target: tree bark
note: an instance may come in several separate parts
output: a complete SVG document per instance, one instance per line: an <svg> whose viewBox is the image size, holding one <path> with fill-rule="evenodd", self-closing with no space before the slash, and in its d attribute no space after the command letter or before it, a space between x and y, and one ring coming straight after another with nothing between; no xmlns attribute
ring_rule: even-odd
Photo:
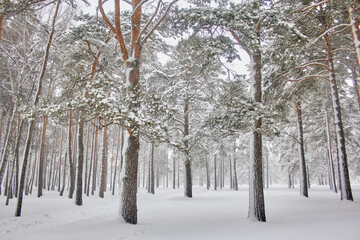
<svg viewBox="0 0 360 240"><path fill-rule="evenodd" d="M192 198L192 176L191 163L189 145L187 138L189 134L189 127L190 129L189 122L189 108L190 100L188 97L186 100L185 98L184 115L184 135L185 159L184 163L185 169L185 180L184 195L187 197Z"/></svg>
<svg viewBox="0 0 360 240"><path fill-rule="evenodd" d="M68 197L71 199L73 196L75 189L75 168L73 160L72 146L72 109L70 109L69 112L69 126L68 133L68 156L69 160L70 176L70 188Z"/></svg>
<svg viewBox="0 0 360 240"><path fill-rule="evenodd" d="M124 220L129 223L133 224L137 224L137 185L138 153L140 145L139 142L139 137L129 135L127 143L125 157L124 174L125 178L122 178L122 196L121 203L122 201L121 210L121 214Z"/></svg>
<svg viewBox="0 0 360 240"><path fill-rule="evenodd" d="M265 222L266 221L265 210L265 206L263 188L263 179L262 146L262 136L260 132L262 122L260 117L255 117L253 121L253 128L250 140L250 173L249 196L249 212L248 216L249 220ZM251 93L251 98L255 101L260 103L262 100L262 82L261 71L262 67L260 50L256 50L251 57L252 72ZM261 32L257 31L257 35L259 43L258 46L260 49L260 33Z"/></svg>
<svg viewBox="0 0 360 240"><path fill-rule="evenodd" d="M172 181L173 179L172 186L174 190L176 187L176 160L174 150L172 155L173 161L173 177Z"/></svg>
<svg viewBox="0 0 360 240"><path fill-rule="evenodd" d="M307 178L305 156L304 145L302 117L302 112L300 102L296 101L294 103L296 109L297 117L298 142L299 161L300 171L300 195L307 197L308 197L308 189L307 182L308 184Z"/></svg>
<svg viewBox="0 0 360 240"><path fill-rule="evenodd" d="M104 120L104 125L103 140L102 159L101 178L99 192L99 197L104 198L104 192L106 191L107 179L107 171L108 155L107 150L108 152L107 139L107 122L108 121Z"/></svg>
<svg viewBox="0 0 360 240"><path fill-rule="evenodd" d="M113 182L112 191L112 195L114 195L115 191L116 180L118 164L118 155L119 151L120 137L121 134L121 141L123 138L123 132L121 127L119 127L117 142L116 153L115 165L114 170ZM121 154L122 156L122 153Z"/></svg>
<svg viewBox="0 0 360 240"><path fill-rule="evenodd" d="M155 184L154 167L154 144L152 141L150 144L149 168L149 177L148 175L149 180L148 189L148 193L155 194Z"/></svg>
<svg viewBox="0 0 360 240"><path fill-rule="evenodd" d="M217 163L216 154L214 154L214 190L217 190Z"/></svg>
<svg viewBox="0 0 360 240"><path fill-rule="evenodd" d="M76 199L75 203L79 206L83 204L82 196L83 192L83 188L82 190L83 185L82 180L83 172L84 152L83 136L84 132L84 119L82 111L80 111L78 135L78 165L76 191Z"/></svg>
<svg viewBox="0 0 360 240"><path fill-rule="evenodd" d="M325 33L324 38L326 45L326 51L328 59L329 69L330 67L329 75L333 109L335 125L338 146L339 158L340 162L341 184L341 190L343 198L347 200L353 201L352 190L351 191L350 179L348 169L347 157L345 143L345 136L343 128L343 124L342 120L340 103L337 85L335 75L335 70L333 58L333 53L332 53L330 36Z"/></svg>
<svg viewBox="0 0 360 240"><path fill-rule="evenodd" d="M85 162L85 172L84 181L84 185L83 190L84 188L84 194L88 193L87 192L86 189L87 191L88 180L87 182L88 176L88 161L89 163L88 159L89 153L90 137L91 127L91 123L89 123L88 126L87 136L86 145L86 155L84 160Z"/></svg>
<svg viewBox="0 0 360 240"><path fill-rule="evenodd" d="M205 160L206 176L207 186L207 190L209 190L211 186L210 178L210 174L209 165L208 157L206 155Z"/></svg>
<svg viewBox="0 0 360 240"><path fill-rule="evenodd" d="M236 158L236 139L234 139L233 154L232 152L233 163L234 173L233 186L234 190L238 191L238 182L237 175Z"/></svg>
<svg viewBox="0 0 360 240"><path fill-rule="evenodd" d="M47 128L48 118L47 116L43 117L43 124L40 149L39 165L38 184L38 191L37 196L40 197L42 196L42 193L44 181L44 170L45 154L46 142L45 144L46 138L46 132Z"/></svg>
<svg viewBox="0 0 360 240"><path fill-rule="evenodd" d="M334 192L337 193L336 181L334 168L334 164L332 152L331 136L329 120L329 116L327 111L325 107L325 112L326 128L327 138L328 148L327 150L329 158L329 168L331 180Z"/></svg>
<svg viewBox="0 0 360 240"><path fill-rule="evenodd" d="M59 164L58 171L58 192L60 192L61 188L60 190L61 184L61 173L62 157L62 153L63 137L64 132L62 129L61 133L60 148L59 160L57 161L59 161L58 166Z"/></svg>
<svg viewBox="0 0 360 240"><path fill-rule="evenodd" d="M53 181L52 180L53 176L55 173L55 162L54 157L55 151L55 147L57 144L57 129L55 128L53 144L52 145L51 157L49 169L48 186L48 191L49 191Z"/></svg>
<svg viewBox="0 0 360 240"><path fill-rule="evenodd" d="M63 170L64 168L63 175L63 182L62 189L60 191L59 195L62 196L63 196L63 194L65 189L66 181L66 164L67 156L67 152L65 153L64 162L64 166Z"/></svg>

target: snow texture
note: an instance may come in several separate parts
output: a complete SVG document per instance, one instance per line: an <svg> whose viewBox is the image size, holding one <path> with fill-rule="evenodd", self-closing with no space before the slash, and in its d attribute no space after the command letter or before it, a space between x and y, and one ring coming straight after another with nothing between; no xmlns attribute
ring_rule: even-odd
<svg viewBox="0 0 360 240"><path fill-rule="evenodd" d="M12 240L16 239L27 240L118 240L122 239L133 240L137 239L152 240L170 240L197 239L201 240L236 239L257 240L261 239L276 240L288 240L290 235L292 240L316 240L320 239L333 240L345 239L352 240L359 239L360 233L360 198L360 185L353 186L355 202L340 201L338 195L328 190L328 186L312 186L310 199L299 197L299 189L288 189L284 186L272 186L265 190L267 209L267 223L247 221L248 199L248 188L243 186L237 191L226 190L208 191L203 188L194 187L194 199L182 198L183 189L165 189L159 188L156 195L148 194L145 189L139 189L139 224L133 225L124 223L117 214L118 204L118 196L112 196L110 191L106 191L104 199L100 199L97 195L85 197L83 206L76 206L73 201L64 197L59 197L58 193L45 191L43 198L38 198L34 195L25 197L22 217L17 218L13 216L16 201L11 201L9 206L4 206L5 197L0 195L0 235L2 240Z"/></svg>

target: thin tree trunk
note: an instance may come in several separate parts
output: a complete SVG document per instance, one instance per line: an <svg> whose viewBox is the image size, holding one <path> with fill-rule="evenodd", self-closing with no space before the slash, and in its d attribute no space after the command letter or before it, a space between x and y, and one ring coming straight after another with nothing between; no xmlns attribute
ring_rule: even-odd
<svg viewBox="0 0 360 240"><path fill-rule="evenodd" d="M55 129L54 138L52 147L51 156L50 164L49 169L49 174L48 181L47 185L48 183L47 189L50 190L50 187L52 183L53 172L55 171L55 163L54 159L55 149L55 145L57 145L57 132L55 127Z"/></svg>
<svg viewBox="0 0 360 240"><path fill-rule="evenodd" d="M114 195L115 191L116 180L118 164L118 157L120 141L120 135L122 136L123 134L122 128L120 127L119 126L118 135L117 141L116 154L115 165L114 169L113 184L112 191L112 195ZM122 140L124 138L122 137L121 137ZM122 156L122 153L121 154Z"/></svg>
<svg viewBox="0 0 360 240"><path fill-rule="evenodd" d="M10 181L7 188L6 200L5 205L8 205L9 203L9 199L12 198L13 198L12 187L12 182L15 166L15 156L12 163L11 170ZM10 165L9 166L10 168Z"/></svg>
<svg viewBox="0 0 360 240"><path fill-rule="evenodd" d="M41 140L40 151L39 165L38 182L38 191L37 196L40 197L42 196L42 192L44 184L44 165L46 158L45 159L46 139L46 133L48 121L48 117L44 115L43 119L43 123Z"/></svg>
<svg viewBox="0 0 360 240"><path fill-rule="evenodd" d="M229 161L229 178L230 182L229 180L230 184L230 189L233 189L233 180L232 182L233 178L232 169L233 171L232 166L232 160L230 156Z"/></svg>
<svg viewBox="0 0 360 240"><path fill-rule="evenodd" d="M324 38L326 45L326 49L330 71L329 72L330 84L333 107L335 126L338 144L338 148L340 164L341 182L342 186L341 189L343 198L347 200L353 201L352 191L351 189L349 173L348 168L347 157L345 143L345 136L343 128L343 124L342 120L340 103L337 85L335 75L335 70L332 51L331 46L331 41L329 35L325 33Z"/></svg>
<svg viewBox="0 0 360 240"><path fill-rule="evenodd" d="M234 175L233 184L234 190L238 191L238 182L237 175L236 158L236 139L234 139L234 143L232 155L233 161Z"/></svg>
<svg viewBox="0 0 360 240"><path fill-rule="evenodd" d="M155 194L155 184L154 167L154 144L152 141L150 144L149 168L149 182L148 193Z"/></svg>
<svg viewBox="0 0 360 240"><path fill-rule="evenodd" d="M23 120L20 119L20 114L19 112L18 119L18 132L17 141L15 149L15 191L15 197L17 197L19 185L19 155L20 145L22 133L23 124Z"/></svg>
<svg viewBox="0 0 360 240"><path fill-rule="evenodd" d="M82 190L83 185L82 181L83 177L83 172L84 152L84 146L83 142L84 128L84 119L82 111L79 112L80 115L79 117L78 142L78 165L76 191L76 199L75 203L79 206L83 204L82 196L83 192L83 188Z"/></svg>
<svg viewBox="0 0 360 240"><path fill-rule="evenodd" d="M336 181L334 167L333 159L332 154L331 134L330 130L329 117L328 113L326 108L325 107L326 126L328 149L329 163L329 167L331 179L332 184L334 193L337 193Z"/></svg>
<svg viewBox="0 0 360 240"><path fill-rule="evenodd" d="M58 171L58 192L60 192L61 188L60 190L61 184L61 173L62 157L62 153L63 137L64 132L62 129L61 133L60 148L60 153L59 158L58 162L59 160L58 166L59 164Z"/></svg>
<svg viewBox="0 0 360 240"><path fill-rule="evenodd" d="M70 176L70 188L68 197L71 199L73 196L75 189L75 168L74 163L72 157L73 157L72 148L72 109L70 109L69 112L69 120L68 139L68 156L69 160Z"/></svg>
<svg viewBox="0 0 360 240"><path fill-rule="evenodd" d="M146 158L147 157L143 158L143 173L142 176L143 174L142 183L142 187L145 188L146 176Z"/></svg>
<svg viewBox="0 0 360 240"><path fill-rule="evenodd" d="M174 190L176 187L176 160L174 150L172 155L173 161L173 177L172 181L173 179L172 186Z"/></svg>
<svg viewBox="0 0 360 240"><path fill-rule="evenodd" d="M106 120L104 120L104 124L103 141L102 158L101 179L99 191L99 196L102 198L104 198L104 193L106 190L107 180L106 182L107 176L107 161L108 163L107 154L107 124Z"/></svg>
<svg viewBox="0 0 360 240"><path fill-rule="evenodd" d="M205 157L206 169L206 176L207 186L207 190L209 190L211 186L210 180L210 176L209 165L208 157Z"/></svg>
<svg viewBox="0 0 360 240"><path fill-rule="evenodd" d="M84 194L88 193L87 192L86 189L87 191L88 180L87 182L88 176L88 161L89 163L88 158L89 153L90 137L91 127L91 123L89 123L88 126L87 136L86 145L86 151L85 164L85 168L84 185Z"/></svg>
<svg viewBox="0 0 360 240"><path fill-rule="evenodd" d="M110 182L109 187L110 185L110 191L112 191L112 187L113 173L114 155L115 145L116 145L114 141L113 141L111 153L111 157L110 172L110 179L109 177Z"/></svg>
<svg viewBox="0 0 360 240"><path fill-rule="evenodd" d="M92 184L92 189L91 194L94 195L94 193L96 190L96 186L97 170L97 149L98 133L98 127L96 127L97 131L95 133L95 139L93 155L93 167Z"/></svg>
<svg viewBox="0 0 360 240"><path fill-rule="evenodd" d="M217 190L217 163L216 154L214 154L214 190Z"/></svg>
<svg viewBox="0 0 360 240"><path fill-rule="evenodd" d="M185 141L184 139L185 155L185 184L184 191L185 191L184 195L187 197L192 198L192 177L191 162L189 148L189 144L187 138L189 134L189 127L190 129L189 122L189 107L190 99L187 98L185 101L184 112L184 135Z"/></svg>
<svg viewBox="0 0 360 240"><path fill-rule="evenodd" d="M63 185L61 190L60 191L59 195L62 196L63 196L64 190L65 190L66 180L66 165L67 155L67 151L65 154L64 162L64 166L63 170L64 168L63 175Z"/></svg>
<svg viewBox="0 0 360 240"><path fill-rule="evenodd" d="M28 133L23 156L23 164L21 176L19 189L17 206L15 214L15 216L21 216L22 203L23 199L23 193L25 185L25 180L26 170L28 163L28 157L30 149L32 135L35 125L35 121L36 120L32 119L29 124ZM46 49L42 68L40 76L38 82L38 86L37 91L35 97L33 106L37 105L39 101L42 89L42 85L46 70L50 49L52 42L53 37L55 30L55 25L56 19L59 9L60 4L61 0L57 0L56 8L54 14L52 22L51 33L50 32L49 38Z"/></svg>
<svg viewBox="0 0 360 240"><path fill-rule="evenodd" d="M177 166L177 170L178 168L177 173L178 173L177 176L177 188L180 188L180 160L178 157Z"/></svg>
<svg viewBox="0 0 360 240"><path fill-rule="evenodd" d="M306 166L305 157L304 145L302 117L302 112L300 102L295 101L294 104L296 109L297 117L298 138L299 163L300 169L300 195L307 197L308 197L307 175L306 170L307 170Z"/></svg>

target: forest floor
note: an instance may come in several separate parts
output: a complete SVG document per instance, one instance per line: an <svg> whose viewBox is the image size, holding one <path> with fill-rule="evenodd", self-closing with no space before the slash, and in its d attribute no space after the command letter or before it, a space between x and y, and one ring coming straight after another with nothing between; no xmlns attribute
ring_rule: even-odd
<svg viewBox="0 0 360 240"><path fill-rule="evenodd" d="M244 186L237 191L225 189L216 191L195 187L192 199L183 198L183 189L158 188L155 195L148 194L145 189L139 189L138 200L138 225L127 224L118 218L119 200L119 195L112 196L109 190L104 200L96 196L84 197L84 205L79 207L74 204L74 200L59 196L57 192L51 192L44 191L44 196L38 199L35 194L24 197L22 217L14 218L16 200L12 200L8 206L4 205L5 197L0 195L0 239L5 240L117 240L123 239L130 240L136 239L147 240L216 240L220 239L267 240L323 240L360 239L360 185L353 186L354 202L340 201L340 196L328 190L327 186L314 186L310 189L309 198L300 197L298 189L289 189L284 186L272 186L265 190L265 198L267 223L252 222L247 220L248 202L248 189Z"/></svg>

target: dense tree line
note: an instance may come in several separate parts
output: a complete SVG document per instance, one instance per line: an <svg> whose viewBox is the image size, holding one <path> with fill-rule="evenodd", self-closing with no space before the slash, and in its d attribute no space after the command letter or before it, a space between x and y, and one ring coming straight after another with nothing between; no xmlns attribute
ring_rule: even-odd
<svg viewBox="0 0 360 240"><path fill-rule="evenodd" d="M12 198L17 198L16 217L21 215L23 195L31 194L35 186L38 198L44 195L43 190L58 191L61 197L67 190L69 198L74 198L77 205L83 205L83 196L96 195L104 199L106 191L121 192L120 213L125 222L137 224L137 188L144 187L152 195L159 186L176 188L183 187L185 197L193 197L192 186L197 185L216 190L227 187L238 191L238 184L249 184L249 220L266 221L264 190L274 183L288 183L289 189L299 183L301 196L311 197L308 191L312 184L329 184L331 190L340 192L340 199L353 200L351 184L360 175L359 142L360 97L358 86L360 47L357 1L305 0L301 1L283 0L275 1L252 0L237 2L224 0L212 1L186 1L186 5L173 1L114 1L114 11L105 12L106 1L99 0L95 15L81 13L77 1L51 1L3 1L0 5L0 112L0 143L1 147L0 186L8 204ZM240 72L231 68L248 55L250 62L248 71ZM169 44L171 38L176 39L176 44Z"/></svg>

